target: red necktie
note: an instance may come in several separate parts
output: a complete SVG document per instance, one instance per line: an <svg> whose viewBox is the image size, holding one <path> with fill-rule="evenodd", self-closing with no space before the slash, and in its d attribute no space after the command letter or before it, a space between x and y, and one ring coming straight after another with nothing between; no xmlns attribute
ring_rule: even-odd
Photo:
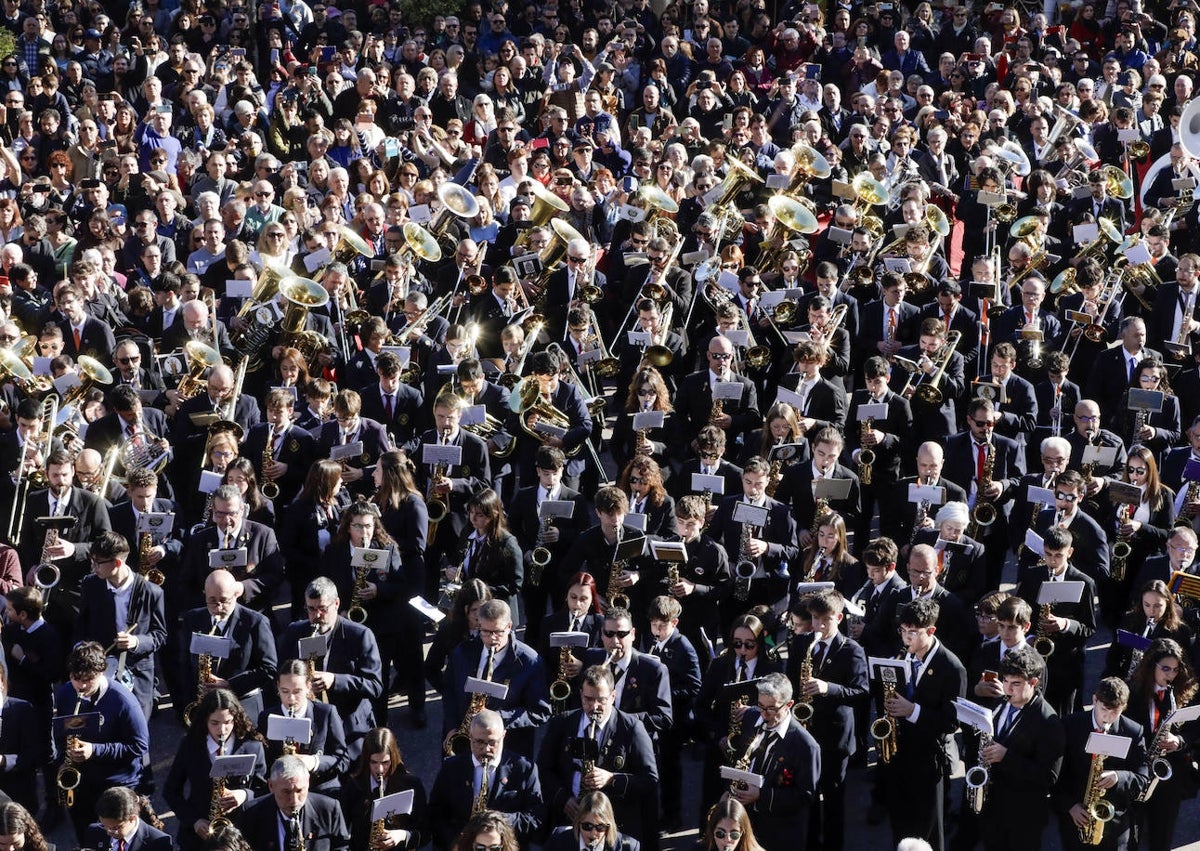
<svg viewBox="0 0 1200 851"><path fill-rule="evenodd" d="M74 328L73 333L74 343L77 353L81 347L81 334L79 328Z"/></svg>
<svg viewBox="0 0 1200 851"><path fill-rule="evenodd" d="M976 481L980 482L983 478L986 455L986 445L977 445L977 460Z"/></svg>
<svg viewBox="0 0 1200 851"><path fill-rule="evenodd" d="M951 324L951 313L946 313L943 315L945 328L948 332Z"/></svg>
<svg viewBox="0 0 1200 851"><path fill-rule="evenodd" d="M888 316L887 331L888 340L890 341L894 338L896 325L895 311L893 308L889 308Z"/></svg>

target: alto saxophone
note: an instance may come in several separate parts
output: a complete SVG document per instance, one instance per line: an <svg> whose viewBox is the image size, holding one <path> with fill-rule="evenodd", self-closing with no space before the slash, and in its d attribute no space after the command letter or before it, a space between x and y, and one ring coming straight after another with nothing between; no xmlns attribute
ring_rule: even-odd
<svg viewBox="0 0 1200 851"><path fill-rule="evenodd" d="M306 662L308 670L308 675L311 682L317 672L316 659L315 654L310 654L307 658ZM314 690L314 698L323 703L328 703L328 698L325 689L318 693ZM316 637L321 632L321 624L317 623L314 627L310 637Z"/></svg>
<svg viewBox="0 0 1200 851"><path fill-rule="evenodd" d="M147 580L156 585L161 586L165 579L163 572L155 567L148 568L146 565L153 547L152 533L147 531L139 533L139 571Z"/></svg>
<svg viewBox="0 0 1200 851"><path fill-rule="evenodd" d="M1150 798L1159 782L1169 781L1173 775L1173 769L1166 757L1166 737L1171 734L1174 724L1164 720L1152 740L1149 749L1149 755L1151 775L1150 781L1144 789L1134 800L1139 803L1143 803Z"/></svg>
<svg viewBox="0 0 1200 851"><path fill-rule="evenodd" d="M1121 527L1129 521L1131 516L1131 506L1123 502L1118 508L1117 515L1117 536L1113 546L1110 573L1113 580L1120 581L1125 578L1127 561L1132 553L1131 540L1132 536L1120 533Z"/></svg>
<svg viewBox="0 0 1200 851"><path fill-rule="evenodd" d="M369 851L383 851L386 838L386 830L385 819L380 819L373 820L369 836L368 845Z"/></svg>
<svg viewBox="0 0 1200 851"><path fill-rule="evenodd" d="M766 730L764 726L747 745L745 749L735 761L732 767L743 772L749 768L755 751L760 745L765 736ZM746 782L736 779L730 781L730 793L748 788Z"/></svg>
<svg viewBox="0 0 1200 851"><path fill-rule="evenodd" d="M983 497L982 493L992 485L995 466L995 448L993 443L988 441L984 462L982 475L979 479L975 506L971 516L972 527L989 527L995 523L998 517L996 505ZM976 537L976 535L968 533L968 537Z"/></svg>
<svg viewBox="0 0 1200 851"><path fill-rule="evenodd" d="M604 598L608 600L610 608L621 608L628 609L630 605L630 599L628 595L618 590L615 585L616 580L625 573L628 563L624 560L614 560L607 577L604 594ZM622 536L622 527L618 525L616 533L617 542L615 550L619 550Z"/></svg>
<svg viewBox="0 0 1200 851"><path fill-rule="evenodd" d="M814 713L813 696L805 693L805 685L813 679L813 662L814 652L822 637L821 633L813 632L813 638L801 663L798 677L795 702L793 708L793 715L806 728Z"/></svg>
<svg viewBox="0 0 1200 851"><path fill-rule="evenodd" d="M811 535L815 538L822 523L831 512L828 499L821 497L816 500L813 518L809 531Z"/></svg>
<svg viewBox="0 0 1200 851"><path fill-rule="evenodd" d="M277 435L275 425L269 422L269 430L261 461L263 483L261 489L263 496L270 500L274 500L279 497L280 489L277 483L267 475L267 468L274 464L274 443Z"/></svg>
<svg viewBox="0 0 1200 851"><path fill-rule="evenodd" d="M876 459L876 454L872 448L861 448L857 460L861 484L869 486L872 482L872 466ZM873 429L874 417L870 417L860 422L860 443L864 442Z"/></svg>
<svg viewBox="0 0 1200 851"><path fill-rule="evenodd" d="M64 753L64 759L56 774L59 802L69 808L73 807L74 801L74 790L80 785L82 778L81 770L73 764L69 757ZM76 747L80 740L77 735L67 735L65 750L69 751ZM77 702L71 715L78 715L82 704L82 696L77 694Z"/></svg>
<svg viewBox="0 0 1200 851"><path fill-rule="evenodd" d="M214 680L212 662L212 655L205 653L199 653L197 659L198 674L197 679L197 696L186 707L184 713L184 725L190 727L192 714L205 693L205 687Z"/></svg>
<svg viewBox="0 0 1200 851"><path fill-rule="evenodd" d="M894 717L885 714L874 720L870 727L870 734L877 744L879 755L884 763L890 763L896 752L898 744L897 739L897 723ZM894 668L884 666L880 669L883 703L895 696L897 689L897 678Z"/></svg>
<svg viewBox="0 0 1200 851"><path fill-rule="evenodd" d="M363 595L368 584L367 580L371 569L369 565L364 564L356 569L351 601L346 614L347 618L355 623L361 624L367 621L367 613L363 605ZM364 540L364 548L369 549L371 545L371 540Z"/></svg>
<svg viewBox="0 0 1200 851"><path fill-rule="evenodd" d="M571 689L567 677L567 668L573 659L571 647L564 646L559 648L559 662L557 679L551 683L549 690L555 715L560 715L566 712Z"/></svg>
<svg viewBox="0 0 1200 851"><path fill-rule="evenodd" d="M532 587L540 584L545 568L549 566L551 559L551 552L545 544L545 535L552 526L554 518L546 517L541 520L534 548L530 556L531 567L526 576L527 585Z"/></svg>
<svg viewBox="0 0 1200 851"><path fill-rule="evenodd" d="M738 559L734 567L735 579L734 598L740 601L748 599L752 579L757 569L755 563L750 556L750 542L758 527L743 521L740 540Z"/></svg>
<svg viewBox="0 0 1200 851"><path fill-rule="evenodd" d="M1051 616L1052 605L1048 603L1039 605L1036 617L1034 648L1044 659L1048 659L1054 652L1055 648L1054 641L1049 637L1048 628L1048 620Z"/></svg>
<svg viewBox="0 0 1200 851"><path fill-rule="evenodd" d="M982 750L992 743L993 737L986 733L981 733L979 745L980 756L978 763L967 770L965 776L968 803L972 811L977 814L981 813L986 801L987 791L990 780L990 772L982 756Z"/></svg>
<svg viewBox="0 0 1200 851"><path fill-rule="evenodd" d="M817 566L825 556L826 548L823 546L819 546L816 553L813 558L812 564L806 573L804 579L804 583L811 583L816 581L816 574Z"/></svg>
<svg viewBox="0 0 1200 851"><path fill-rule="evenodd" d="M427 541L433 541L439 524L450 512L446 501L433 495L435 486L446 478L448 471L448 465L441 463L435 463L430 476L426 497L428 521ZM450 438L451 428L445 428L438 434L438 445L446 445Z"/></svg>
<svg viewBox="0 0 1200 851"><path fill-rule="evenodd" d="M483 774L481 781L480 788L472 804L471 815L477 815L488 809L488 799L490 791L490 784L488 774L490 765L483 766Z"/></svg>
<svg viewBox="0 0 1200 851"><path fill-rule="evenodd" d="M765 487L766 496L773 498L782 479L782 470L783 462L780 458L770 462L770 466L767 483Z"/></svg>
<svg viewBox="0 0 1200 851"><path fill-rule="evenodd" d="M1103 770L1105 754L1093 754L1091 762L1083 804L1087 824L1079 828L1080 841L1088 845L1099 845L1103 840L1104 825L1115 817L1115 806L1105 798L1106 790L1100 788L1099 783Z"/></svg>
<svg viewBox="0 0 1200 851"><path fill-rule="evenodd" d="M285 739L282 748L282 754L286 756L296 755L298 751L298 743L293 737L289 736ZM289 706L286 710L288 717L292 718L296 717L295 706Z"/></svg>
<svg viewBox="0 0 1200 851"><path fill-rule="evenodd" d="M728 726L726 741L726 751L729 761L734 763L737 754L734 748L734 741L741 735L742 723L740 711L748 705L748 698L744 694L730 704Z"/></svg>
<svg viewBox="0 0 1200 851"><path fill-rule="evenodd" d="M708 423L710 425L716 425L717 421L724 415L724 400L719 399L713 401L709 416Z"/></svg>
<svg viewBox="0 0 1200 851"><path fill-rule="evenodd" d="M232 822L224 814L224 810L221 804L221 800L225 795L227 782L225 777L218 777L213 780L209 811L209 825L211 833L216 833L221 830L227 829L232 826Z"/></svg>

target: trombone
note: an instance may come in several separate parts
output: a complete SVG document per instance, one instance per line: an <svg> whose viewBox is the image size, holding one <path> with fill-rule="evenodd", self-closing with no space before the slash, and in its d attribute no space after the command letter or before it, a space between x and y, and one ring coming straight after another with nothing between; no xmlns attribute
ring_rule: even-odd
<svg viewBox="0 0 1200 851"><path fill-rule="evenodd" d="M43 399L39 421L41 430L35 440L27 442L22 451L15 478L15 484L6 535L13 546L18 545L23 529L25 505L31 488L39 489L46 486L45 461L49 454L52 445L53 429L58 413L58 397L52 394ZM34 451L34 456L40 454L42 458L42 467L27 472L30 448Z"/></svg>
<svg viewBox="0 0 1200 851"><path fill-rule="evenodd" d="M545 351L557 351L564 365L561 380L573 383L584 397L584 404L592 418L602 417L605 406L605 400L593 392L589 392L580 377L570 365L565 353L557 343L551 343ZM600 476L601 486L606 485L609 480L599 455L592 442L590 433L584 437L582 445L586 450L590 459L595 465Z"/></svg>
<svg viewBox="0 0 1200 851"><path fill-rule="evenodd" d="M931 379L925 371L918 370L910 374L909 379L904 388L902 394L911 389L913 398L931 406L938 407L944 402L944 395L938 386L961 339L962 335L959 330L951 330L942 346L930 360L935 363L940 362L936 371ZM913 375L920 371L920 377L915 384L910 385Z"/></svg>

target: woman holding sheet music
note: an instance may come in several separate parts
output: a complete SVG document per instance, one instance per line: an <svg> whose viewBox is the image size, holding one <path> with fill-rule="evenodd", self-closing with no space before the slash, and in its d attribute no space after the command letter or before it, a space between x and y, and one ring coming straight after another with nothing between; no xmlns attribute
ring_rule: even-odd
<svg viewBox="0 0 1200 851"><path fill-rule="evenodd" d="M619 487L628 494L630 506L629 515L640 514L646 517L645 534L660 537L671 533L674 528L674 500L667 493L663 483L663 474L658 462L646 455L636 455L624 468L619 480Z"/></svg>
<svg viewBox="0 0 1200 851"><path fill-rule="evenodd" d="M866 581L866 571L861 562L849 553L845 521L838 513L831 512L824 515L819 527L815 541L805 549L801 570L792 572L792 586L789 592L794 592L795 584L811 582L833 582L838 591L850 598Z"/></svg>
<svg viewBox="0 0 1200 851"><path fill-rule="evenodd" d="M373 805L379 798L409 791L413 793L411 813L393 816L385 822L386 848L407 849L419 848L428 842L431 835L426 791L420 779L405 767L395 735L388 728L378 727L368 732L362 743L362 753L342 786L341 804L351 830L351 848L368 848L371 833Z"/></svg>
<svg viewBox="0 0 1200 851"><path fill-rule="evenodd" d="M1166 449L1178 445L1182 433L1179 401L1169 383L1165 364L1156 356L1142 359L1136 366L1124 399L1110 414L1108 428L1121 437L1127 447L1141 445L1149 447L1158 460ZM1130 407L1130 393L1139 390L1161 393L1161 410L1154 411L1138 410Z"/></svg>
<svg viewBox="0 0 1200 851"><path fill-rule="evenodd" d="M278 702L267 706L259 716L257 727L266 738L267 759L271 764L287 751L300 756L310 771L311 781L310 790L335 797L340 789L340 778L350 765L342 719L330 703L313 701L307 661L293 659L281 663L277 676ZM307 719L310 723L311 737L308 742L270 738L270 719L272 715L296 719Z"/></svg>
<svg viewBox="0 0 1200 851"><path fill-rule="evenodd" d="M629 392L625 399L623 411L616 417L610 447L615 461L622 467L635 455L650 455L662 464L671 454L672 442L676 435L676 427L670 391L663 376L657 368L647 366L638 370L630 384ZM664 425L656 428L634 429L634 416L640 412L662 412Z"/></svg>
<svg viewBox="0 0 1200 851"><path fill-rule="evenodd" d="M257 730L234 694L226 689L214 689L203 696L189 714L190 728L179 744L163 789L164 797L180 822L176 840L183 851L199 850L212 831L210 818L214 810L212 769L220 756L248 755L253 757L252 771L225 777L225 791L218 799L222 817L229 819L249 800L265 791L267 768L262 734Z"/></svg>
<svg viewBox="0 0 1200 851"><path fill-rule="evenodd" d="M1142 726L1151 763L1152 788L1142 795L1147 799L1133 808L1139 846L1155 851L1169 851L1182 801L1196 797L1197 788L1189 742L1194 741L1197 722L1181 726L1164 727L1172 712L1191 705L1196 698L1197 680L1188 660L1188 654L1179 643L1171 639L1156 639L1144 654L1130 677L1130 699L1126 714ZM1170 777L1165 777L1169 765Z"/></svg>
<svg viewBox="0 0 1200 851"><path fill-rule="evenodd" d="M1153 580L1143 585L1139 601L1121 618L1117 629L1151 640L1160 639L1172 639L1184 647L1191 647L1194 638L1192 630L1182 619L1182 613L1168 587L1162 580ZM1109 646L1103 676L1114 676L1124 679L1131 676L1141 657L1129 643L1122 641L1119 631L1117 637Z"/></svg>
<svg viewBox="0 0 1200 851"><path fill-rule="evenodd" d="M501 500L494 490L487 488L472 497L467 504L469 524L459 540L459 561L445 569L455 574L450 580L459 582L475 578L483 580L491 590L495 598L505 600L514 613L514 623L517 619L519 591L523 575L523 555L516 537L508 531L507 520Z"/></svg>

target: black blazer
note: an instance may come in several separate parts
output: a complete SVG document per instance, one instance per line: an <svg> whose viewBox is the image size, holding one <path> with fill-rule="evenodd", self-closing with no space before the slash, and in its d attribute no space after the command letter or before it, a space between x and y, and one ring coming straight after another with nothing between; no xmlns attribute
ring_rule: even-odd
<svg viewBox="0 0 1200 851"><path fill-rule="evenodd" d="M902 547L912 540L918 512L918 503L908 502L908 489L910 484L920 484L917 476L910 476L899 480L896 484L893 493L891 518L881 515L881 528ZM942 475L934 482L933 486L945 488L945 502L967 502L967 493L959 485ZM931 519L936 515L941 505L930 505L927 510L927 516Z"/></svg>
<svg viewBox="0 0 1200 851"><path fill-rule="evenodd" d="M366 582L375 586L377 595L371 600L358 603L366 611L370 630L378 636L395 633L401 630L408 598L405 591L411 586L404 572L398 547L394 543L387 546L372 544L375 549L385 549L388 554L384 563L378 563L366 571ZM348 610L353 600L359 568L352 566L352 548L349 540L332 542L322 556L321 574L334 581L343 610Z"/></svg>
<svg viewBox="0 0 1200 851"><path fill-rule="evenodd" d="M909 587L907 582L897 573L893 572L878 590L869 579L853 598L864 606L863 631L859 640L867 654L877 656L895 654L895 625L891 618L891 614L894 610L893 597L899 594ZM910 593L906 599L912 598Z"/></svg>
<svg viewBox="0 0 1200 851"><path fill-rule="evenodd" d="M1067 528L1073 536L1073 548L1072 563L1076 568L1099 583L1109 575L1109 557L1108 536L1096 520L1079 509ZM1050 507L1039 512L1034 529L1043 538L1049 529L1055 523L1056 511ZM1027 551L1019 563L1018 578L1022 580L1037 561L1036 555Z"/></svg>
<svg viewBox="0 0 1200 851"><path fill-rule="evenodd" d="M915 723L900 719L897 724L897 751L891 762L884 765L884 770L893 772L912 783L923 777L927 781L940 776L951 752L951 738L958 725L953 699L966 696L966 671L958 657L938 640L932 659L927 656L920 678L916 683L913 701L922 708Z"/></svg>
<svg viewBox="0 0 1200 851"><path fill-rule="evenodd" d="M572 826L557 827L543 846L543 851L579 851L579 840ZM618 831L616 843L612 844L604 844L602 851L640 851L641 845L637 840Z"/></svg>
<svg viewBox="0 0 1200 851"><path fill-rule="evenodd" d="M712 660L703 675L701 685L694 704L694 718L697 725L705 734L710 743L715 744L728 733L731 703L724 688L735 682L737 661L734 651L726 651ZM771 673L783 673L784 667L782 662L770 659L761 652L757 657L751 678L760 678Z"/></svg>
<svg viewBox="0 0 1200 851"><path fill-rule="evenodd" d="M103 455L109 448L117 446L125 439L126 422L115 411L102 417L88 426L84 439L84 447L95 449ZM169 427L166 416L161 410L143 405L141 422L145 432L157 438L166 438L169 434Z"/></svg>
<svg viewBox="0 0 1200 851"><path fill-rule="evenodd" d="M386 826L388 830L403 829L409 831L409 837L399 848L409 851L422 847L429 842L431 834L430 815L426 792L422 780L405 769L398 769L386 781L385 795L412 790L414 794L411 814L392 817ZM343 784L340 798L342 810L350 822L352 848L366 847L370 833L372 808L377 793L364 787L358 775L350 775Z"/></svg>
<svg viewBox="0 0 1200 851"><path fill-rule="evenodd" d="M575 503L573 513L570 519L554 519L550 525L559 531L559 541L546 545L552 556L550 564L544 573L541 585L550 594L554 607L562 604L566 590L566 585L575 570L562 559L580 532L590 524L589 511L586 499L577 491L560 486L559 500ZM541 525L537 515L538 484L517 490L507 509L510 530L515 536L521 551L531 553L535 547ZM528 571L524 571L524 577L528 582Z"/></svg>
<svg viewBox="0 0 1200 851"><path fill-rule="evenodd" d="M389 437L381 424L364 416L359 416L360 425L357 437L363 444L362 454L358 457L348 459L347 463L349 467L363 470L363 478L347 487L352 493L368 495L374 492L373 475L374 465L382 454L392 448ZM332 447L340 443L339 436L339 424L335 421L323 424L317 436L317 458L329 458Z"/></svg>
<svg viewBox="0 0 1200 851"><path fill-rule="evenodd" d="M170 835L154 828L144 821L139 821L136 831L126 844L127 851L174 851L175 845ZM99 822L88 826L80 840L82 847L93 848L111 847L112 839Z"/></svg>
<svg viewBox="0 0 1200 851"><path fill-rule="evenodd" d="M808 530L817 511L813 490L814 479L813 464L794 464L785 470L774 498L790 506L799 530ZM856 472L838 462L829 471L827 478L850 479L850 488L846 499L829 502L829 509L841 515L849 528L853 528L861 509L861 485Z"/></svg>
<svg viewBox="0 0 1200 851"><path fill-rule="evenodd" d="M1084 397L1096 401L1104 415L1111 413L1117 405L1130 385L1128 362L1129 354L1121 344L1107 349L1097 355L1093 361L1084 389ZM1161 354L1150 348L1144 348L1137 356L1138 362L1150 356L1161 358ZM1063 435L1074 430L1073 422L1069 417L1064 420ZM1148 339L1162 341L1163 337L1150 336L1152 332L1147 321ZM1069 415L1074 412L1072 407L1064 412Z"/></svg>
<svg viewBox="0 0 1200 851"><path fill-rule="evenodd" d="M90 574L90 542L99 533L111 529L108 515L103 499L78 487L71 487L68 506L60 514L77 518L77 523L60 534L60 538L75 543L74 558L57 560L55 564L61 571L60 583L53 591L49 602L52 610L56 601L75 610L78 605L78 589L83 577ZM31 491L26 501L21 540L18 547L22 565L30 567L39 563L45 536L44 530L36 523L36 518L50 515L49 490Z"/></svg>
<svg viewBox="0 0 1200 851"><path fill-rule="evenodd" d="M297 754L314 755L319 754L316 769L311 775L314 790L333 795L340 787L340 778L349 768L351 763L342 716L332 704L308 700L304 712L296 715L310 720L312 734L310 742L297 745ZM262 709L257 720L257 729L266 736L270 715L288 715L280 703ZM283 753L284 742L264 739L267 762L271 766Z"/></svg>
<svg viewBox="0 0 1200 851"><path fill-rule="evenodd" d="M235 544L247 549L247 565L230 568L230 573L245 586L241 602L265 613L276 601L276 594L283 579L284 564L274 530L269 527L246 520ZM180 573L180 588L187 594L181 605L199 606L203 601L203 583L210 572L208 551L223 548L224 533L215 526L208 526L192 536L186 549Z"/></svg>
<svg viewBox="0 0 1200 851"><path fill-rule="evenodd" d="M1146 323L1148 339L1152 341L1166 341L1175 342L1176 338L1171 335L1176 313L1187 299L1178 283L1168 283L1159 287L1150 315ZM1192 318L1200 318L1200 293L1197 293L1193 303ZM1193 347L1200 343L1200 334L1194 332L1188 335L1188 341Z"/></svg>
<svg viewBox="0 0 1200 851"><path fill-rule="evenodd" d="M402 382L398 386L392 397L392 417L388 418L379 382L375 380L357 389L362 400L362 416L382 425L386 431L392 435L397 446L404 446L414 438L422 413L424 398L422 390Z"/></svg>
<svg viewBox="0 0 1200 851"><path fill-rule="evenodd" d="M523 845L540 835L546 820L546 806L542 796L537 767L528 759L505 748L498 765L493 768L488 787L487 808L504 814ZM476 797L473 756L469 753L449 757L443 761L430 791L429 806L438 816L433 822L434 845L441 849L450 849L471 816Z"/></svg>
<svg viewBox="0 0 1200 851"><path fill-rule="evenodd" d="M681 382L679 391L676 396L678 413L682 418L680 429L683 439L691 441L708 422L713 406L712 390L707 369L686 375ZM751 380L731 372L730 381L741 385L743 389L740 401L734 404L726 402L724 409L732 418L732 423L727 432L730 438L735 438L761 425L761 416L758 409L757 390Z"/></svg>
<svg viewBox="0 0 1200 851"><path fill-rule="evenodd" d="M652 655L632 649L629 664L623 679L619 709L623 713L639 720L653 738L671 729L673 721L671 682L667 668L660 660ZM583 655L584 670L591 666L604 664L607 654L602 647L586 649Z"/></svg>
<svg viewBox="0 0 1200 851"><path fill-rule="evenodd" d="M1012 820L1016 814L1038 827L1044 826L1049 816L1049 794L1057 781L1062 765L1065 737L1062 721L1039 692L1020 712L1010 729L996 740L1007 748L1004 759L989 768L991 783L982 814L981 828L986 831L989 825L998 826ZM999 722L998 710L993 721Z"/></svg>
<svg viewBox="0 0 1200 851"><path fill-rule="evenodd" d="M644 726L635 718L613 709L602 734L597 766L615 774L603 791L612 801L617 821L625 832L640 839L648 837L656 830L658 773L652 742ZM537 765L550 820L559 825L567 821L563 806L573 797L572 782L580 764L572 755L572 742L577 739L582 715L581 709L549 719L537 759Z"/></svg>
<svg viewBox="0 0 1200 851"><path fill-rule="evenodd" d="M38 765L44 758L44 735L42 731L46 722L35 707L27 701L14 697L3 698L3 724L0 728L0 753L16 756L11 764L6 761L4 771L0 773L0 790L27 807L32 804L36 812L37 798L35 777Z"/></svg>
<svg viewBox="0 0 1200 851"><path fill-rule="evenodd" d="M876 487L884 487L899 478L903 466L912 453L913 415L909 401L889 390L883 400L887 405L887 416L885 420L875 422L874 427L885 435L883 441L871 448L876 457L872 467L872 478ZM857 412L862 405L871 404L871 396L867 390L855 390L850 401L845 431L846 441L845 459L850 462L855 451L861 448L862 430Z"/></svg>
<svg viewBox="0 0 1200 851"><path fill-rule="evenodd" d="M107 322L89 315L85 319L78 348L75 344L73 328L67 319L61 319L56 323L62 332L64 346L62 352L77 360L80 355L86 355L97 359L106 364L111 364L111 357L115 347L115 338L112 328Z"/></svg>
<svg viewBox="0 0 1200 851"><path fill-rule="evenodd" d="M478 548L475 557L468 562L468 555L471 549L469 532L465 528L459 541L457 554L452 557L457 564L463 565L465 578L478 578L485 582L497 599L505 599L511 607L515 605L521 588L524 570L522 552L516 538L511 532L506 532L498 541L486 537Z"/></svg>
<svg viewBox="0 0 1200 851"><path fill-rule="evenodd" d="M880 298L861 307L859 331L854 344L855 356L854 360L858 367L858 374L861 374L861 366L869 357L880 354L878 344L885 339L885 304ZM916 343L916 337L914 333L912 319L918 315L919 308L906 302L902 302L896 306L896 320L895 339L904 344Z"/></svg>
<svg viewBox="0 0 1200 851"><path fill-rule="evenodd" d="M1104 764L1105 771L1116 771L1118 784L1106 792L1106 799L1115 807L1115 817L1105 828L1105 834L1112 830L1114 835L1118 835L1128 828L1131 803L1149 782L1149 765L1142 726L1123 714L1108 731L1112 734L1129 737L1133 740L1125 759L1107 758ZM1068 810L1083 800L1093 757L1084 750L1087 740L1093 731L1093 712L1088 710L1073 714L1064 719L1065 745L1061 773L1052 794L1053 804L1061 819L1069 819Z"/></svg>
<svg viewBox="0 0 1200 851"><path fill-rule="evenodd" d="M307 851L348 851L350 833L337 800L319 793L310 793L299 817ZM246 805L240 815L233 820L252 847L264 851L286 851L280 847L280 811L272 795L267 794Z"/></svg>
<svg viewBox="0 0 1200 851"><path fill-rule="evenodd" d="M208 820L213 784L210 775L212 760L209 751L209 737L205 727L196 727L185 737L180 740L163 791L164 798L172 808L179 822L178 836L181 847L195 849L202 847L202 843L192 827L200 819ZM226 778L227 788L249 790L248 803L259 793L266 792L266 774L267 768L263 744L255 739L240 739L227 746L227 754L252 754L255 758L254 770L247 776Z"/></svg>
<svg viewBox="0 0 1200 851"><path fill-rule="evenodd" d="M212 659L213 675L228 682L228 688L241 698L256 689L269 689L274 680L277 668L277 655L269 621L265 615L239 604L235 606L227 621L223 635L231 639L232 644L228 659ZM177 648L179 652L178 661L185 691L183 705L187 705L195 697L198 680L198 656L190 652L191 638L194 633L210 633L213 619L205 606L184 612L181 619Z"/></svg>
<svg viewBox="0 0 1200 851"><path fill-rule="evenodd" d="M813 677L828 683L828 693L811 697L813 716L807 727L822 748L823 754L847 757L856 753L855 709L866 700L869 685L866 656L861 645L836 632L828 642L829 648L819 666L814 664ZM789 643L787 674L790 680L797 682L802 661L806 658L815 637L814 632L800 635L793 635Z"/></svg>
<svg viewBox="0 0 1200 851"><path fill-rule="evenodd" d="M152 533L151 541L154 546L162 546L166 554L157 566L165 573L170 573L177 564L183 548L180 518L173 500L156 498L152 505L153 513L176 513L175 521L169 536L165 537L157 533ZM123 535L132 548L127 562L136 570L140 568L139 545L135 513L131 502L125 501L115 504L109 511L109 517L112 530Z"/></svg>
<svg viewBox="0 0 1200 851"><path fill-rule="evenodd" d="M311 433L293 424L284 434L282 444L275 458L279 462L287 465L287 472L275 481L281 493L274 501L277 506L286 506L296 497L303 485L309 469L317 457L316 441ZM270 423L258 423L249 430L239 450L240 455L249 459L254 466L260 489L266 481L262 471L262 463L267 447L268 434L271 428Z"/></svg>
<svg viewBox="0 0 1200 851"><path fill-rule="evenodd" d="M700 458L693 458L682 464L678 472L674 473L667 483L668 490L675 499L699 492L692 489L692 474L702 473ZM723 458L718 462L714 475L720 475L724 480L724 492L721 496L741 495L743 491L742 480L742 468ZM719 501L718 495L714 495L714 502Z"/></svg>
<svg viewBox="0 0 1200 851"><path fill-rule="evenodd" d="M504 655L494 666L492 681L507 683L508 691L504 701L490 701L489 707L501 715L506 731L506 749L529 756L533 753L535 732L550 715L548 676L545 663L532 648L511 637ZM464 690L468 677L476 676L483 656L483 644L477 637L460 643L450 655L445 677L443 724L443 733L457 728L465 715L470 697Z"/></svg>

